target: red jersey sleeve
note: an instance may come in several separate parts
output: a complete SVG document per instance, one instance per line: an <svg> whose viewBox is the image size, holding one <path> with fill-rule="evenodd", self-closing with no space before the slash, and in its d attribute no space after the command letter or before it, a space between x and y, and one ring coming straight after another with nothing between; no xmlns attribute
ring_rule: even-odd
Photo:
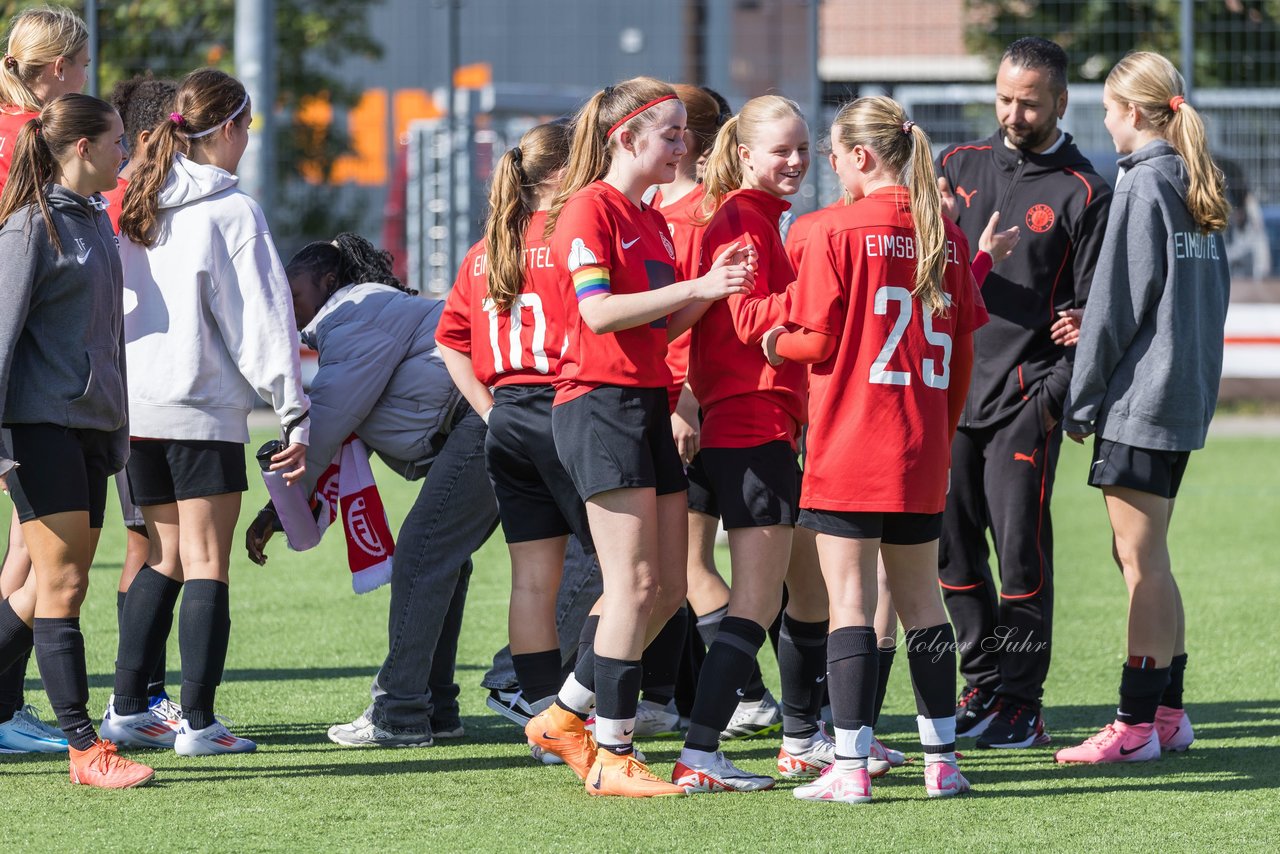
<svg viewBox="0 0 1280 854"><path fill-rule="evenodd" d="M811 230L796 281L790 307L789 321L799 326L829 335L837 335L842 332L846 310L849 276L837 255L834 243L836 236L825 224L818 224Z"/></svg>
<svg viewBox="0 0 1280 854"><path fill-rule="evenodd" d="M470 249L464 259L448 297L436 330L436 339L438 343L450 349L470 355L472 350L471 337L471 326L472 298L474 278L472 274L479 258L483 257L482 243L478 243Z"/></svg>
<svg viewBox="0 0 1280 854"><path fill-rule="evenodd" d="M610 270L613 264L614 228L605 209L584 196L576 195L567 201L557 222L552 241L552 249L558 259L562 259L572 280L572 288L578 302L593 296L611 293Z"/></svg>

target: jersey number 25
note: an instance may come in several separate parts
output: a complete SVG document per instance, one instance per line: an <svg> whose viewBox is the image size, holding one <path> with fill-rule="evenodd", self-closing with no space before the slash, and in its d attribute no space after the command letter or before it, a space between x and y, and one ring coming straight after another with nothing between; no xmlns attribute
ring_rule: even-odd
<svg viewBox="0 0 1280 854"><path fill-rule="evenodd" d="M899 304L899 311L885 343L870 368L869 381L874 384L908 386L911 380L911 372L888 370L888 365L907 329L912 317L914 302L911 292L906 287L885 285L879 288L874 295L874 311L877 315L888 316L890 302ZM952 337L945 332L932 329L932 313L925 311L923 318L924 335L928 343L942 348L942 354L940 359L922 358L920 375L927 387L940 389L948 388L950 379L949 364L952 352ZM946 303L950 305L950 296L945 295Z"/></svg>

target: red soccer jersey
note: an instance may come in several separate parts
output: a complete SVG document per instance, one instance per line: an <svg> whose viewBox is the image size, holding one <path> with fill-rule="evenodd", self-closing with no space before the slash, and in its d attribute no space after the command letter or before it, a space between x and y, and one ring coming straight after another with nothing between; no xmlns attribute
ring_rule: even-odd
<svg viewBox="0 0 1280 854"><path fill-rule="evenodd" d="M470 354L477 380L491 387L519 384L547 384L554 381L565 342L566 325L559 272L551 259L551 248L542 238L547 213L540 211L534 213L525 234L526 279L515 305L508 311L496 312L488 298L487 255L483 240L471 247L464 259L436 330L436 342L451 349Z"/></svg>
<svg viewBox="0 0 1280 854"><path fill-rule="evenodd" d="M669 388L672 375L664 359L667 348L666 318L612 333L595 334L582 320L577 303L597 295L640 293L674 284L676 254L664 217L651 206L637 206L617 189L603 181L596 181L571 196L562 210L551 242L554 261L562 273L561 284L570 336L556 381L556 404L567 402L597 387L607 385L642 388Z"/></svg>
<svg viewBox="0 0 1280 854"><path fill-rule="evenodd" d="M986 323L988 315L970 272L968 243L960 229L947 221L944 288L951 303L945 317L933 317L912 294L916 264L908 191L903 187L882 188L850 206L819 219L799 273L790 319L799 326L838 337L836 350L827 361L812 366L810 382L810 422L801 506L821 510L936 513L944 509L950 460L948 400L953 341Z"/></svg>
<svg viewBox="0 0 1280 854"><path fill-rule="evenodd" d="M698 222L701 212L701 206L706 194L702 187L698 186L670 205L663 207L661 190L654 196L653 206L659 209L666 220L676 252L676 281L686 281L698 277L698 254L701 236L705 226ZM666 361L672 374L672 383L668 390L670 411L674 412L689 370L691 331L687 331L668 344Z"/></svg>
<svg viewBox="0 0 1280 854"><path fill-rule="evenodd" d="M805 214L799 217L793 222L788 230L785 243L787 255L795 269L799 269L810 234L814 226L823 215L830 211L844 208L847 204L843 198L828 206Z"/></svg>
<svg viewBox="0 0 1280 854"><path fill-rule="evenodd" d="M16 108L9 106L0 111L0 190L4 188L10 170L14 151L21 127L40 114L36 112L8 112Z"/></svg>
<svg viewBox="0 0 1280 854"><path fill-rule="evenodd" d="M754 245L759 259L753 294L729 297L713 303L694 327L690 362L691 385L704 414L700 442L703 447L750 447L781 439L794 444L805 417L806 367L789 361L776 368L768 364L758 344L764 333L786 321L785 298L761 299L786 292L795 277L778 229L779 219L790 203L761 190L743 189L726 195L703 235L700 272L705 272L720 253L730 244Z"/></svg>
<svg viewBox="0 0 1280 854"><path fill-rule="evenodd" d="M108 203L107 213L114 232L119 235L119 221L122 209L123 199L128 184L128 180L118 177L116 188L102 194Z"/></svg>

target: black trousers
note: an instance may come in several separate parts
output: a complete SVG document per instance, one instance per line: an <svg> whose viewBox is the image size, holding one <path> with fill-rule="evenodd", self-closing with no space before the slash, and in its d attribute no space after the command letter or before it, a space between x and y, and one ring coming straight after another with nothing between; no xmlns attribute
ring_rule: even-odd
<svg viewBox="0 0 1280 854"><path fill-rule="evenodd" d="M958 637L960 671L967 683L1039 705L1050 662L1052 633L1053 551L1050 502L1062 437L1061 426L1045 431L1039 400L1034 396L1012 418L994 427L959 429L953 442L951 480L940 543L940 575L945 601ZM989 529L1001 573L999 591L994 584L987 538Z"/></svg>

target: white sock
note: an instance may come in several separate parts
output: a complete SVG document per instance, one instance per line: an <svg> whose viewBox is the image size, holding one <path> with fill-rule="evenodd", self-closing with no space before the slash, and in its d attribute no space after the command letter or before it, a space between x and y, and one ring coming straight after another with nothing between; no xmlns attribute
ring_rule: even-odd
<svg viewBox="0 0 1280 854"><path fill-rule="evenodd" d="M716 758L716 753L683 747L678 761L690 767L705 767L712 764Z"/></svg>
<svg viewBox="0 0 1280 854"><path fill-rule="evenodd" d="M574 711L584 715L588 713L595 702L595 693L582 686L571 672L556 697L562 705Z"/></svg>
<svg viewBox="0 0 1280 854"><path fill-rule="evenodd" d="M605 747L632 746L635 718L618 720L603 718L597 713L595 727L595 738L598 745Z"/></svg>
<svg viewBox="0 0 1280 854"><path fill-rule="evenodd" d="M793 754L803 752L808 750L822 741L823 739L821 732L811 736L802 738L792 737L783 735L783 746L786 751Z"/></svg>
<svg viewBox="0 0 1280 854"><path fill-rule="evenodd" d="M836 755L848 759L861 759L865 768L865 761L870 753L873 731L871 727L864 726L854 730L849 730L835 727Z"/></svg>
<svg viewBox="0 0 1280 854"><path fill-rule="evenodd" d="M946 752L930 752L928 748L955 744L955 719L951 716L933 719L917 715L917 722L921 745L926 749L924 753L925 764L929 765L943 762L956 765L956 756L954 750Z"/></svg>

